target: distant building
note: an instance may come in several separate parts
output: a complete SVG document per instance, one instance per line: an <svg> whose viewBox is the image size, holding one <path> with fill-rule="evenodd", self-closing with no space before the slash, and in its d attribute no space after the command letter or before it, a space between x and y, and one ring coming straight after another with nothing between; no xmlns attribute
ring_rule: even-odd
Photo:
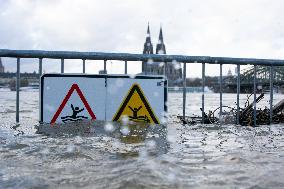
<svg viewBox="0 0 284 189"><path fill-rule="evenodd" d="M228 76L232 76L232 72L231 69L229 69L227 75Z"/></svg>
<svg viewBox="0 0 284 189"><path fill-rule="evenodd" d="M166 62L166 68L166 70L164 66L165 64L164 62L157 62L150 60L146 61L148 62L142 62L142 74L153 75L163 75L165 74L168 80L169 87L170 86L177 85L181 83L182 79L182 72L181 65L180 63L175 61L171 62ZM150 30L149 26L148 24L146 40L144 44L143 54L154 54L153 51L153 46L151 41ZM161 27L160 30L158 43L156 46L156 54L166 54L166 47L164 43L162 29Z"/></svg>
<svg viewBox="0 0 284 189"><path fill-rule="evenodd" d="M4 73L5 70L3 65L2 62L1 57L0 60L0 73Z"/></svg>

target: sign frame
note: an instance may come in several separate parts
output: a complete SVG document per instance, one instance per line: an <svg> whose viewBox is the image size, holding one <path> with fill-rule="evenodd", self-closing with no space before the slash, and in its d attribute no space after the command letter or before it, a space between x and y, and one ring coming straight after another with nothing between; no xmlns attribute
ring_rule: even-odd
<svg viewBox="0 0 284 189"><path fill-rule="evenodd" d="M77 78L75 77L84 78L100 78L100 79L104 78L105 80L105 87L107 87L107 79L110 78L122 78L134 79L134 83L135 81L135 79L159 79L163 80L164 88L164 111L167 112L168 110L167 106L168 94L168 83L166 78L162 75L136 75L133 77L132 75L114 74L74 74L70 73L66 74L67 73L62 74L54 73L56 74L51 74L47 73L49 74L43 74L40 79L40 103L39 101L40 106L39 111L40 109L39 115L40 119L40 123L44 122L43 121L43 96L45 83L44 82L45 78L52 77L72 77Z"/></svg>

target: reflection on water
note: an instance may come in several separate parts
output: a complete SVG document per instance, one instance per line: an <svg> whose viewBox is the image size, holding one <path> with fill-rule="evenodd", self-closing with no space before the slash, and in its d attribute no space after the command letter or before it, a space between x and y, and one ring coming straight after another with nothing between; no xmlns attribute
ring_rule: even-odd
<svg viewBox="0 0 284 189"><path fill-rule="evenodd" d="M283 178L284 174L284 148L283 125L264 126L255 128L230 125L196 125L192 126L179 124L176 117L181 112L182 98L180 93L169 93L169 122L166 127L117 125L113 123L98 122L94 123L84 123L82 127L75 124L57 129L44 130L44 127L39 131L33 126L37 124L38 112L38 94L34 92L21 92L21 123L19 127L14 123L15 115L15 92L0 92L0 113L1 117L0 130L0 188L201 188L282 188L284 184ZM195 114L200 116L201 94L197 93L187 95L187 107L186 111L188 115ZM217 108L219 104L218 98L220 94L206 94L206 111ZM224 94L224 105L234 105L236 95ZM268 106L268 96L259 105ZM247 96L241 95L241 104L245 102ZM279 101L283 96L275 95L275 102ZM45 134L36 134L40 132Z"/></svg>

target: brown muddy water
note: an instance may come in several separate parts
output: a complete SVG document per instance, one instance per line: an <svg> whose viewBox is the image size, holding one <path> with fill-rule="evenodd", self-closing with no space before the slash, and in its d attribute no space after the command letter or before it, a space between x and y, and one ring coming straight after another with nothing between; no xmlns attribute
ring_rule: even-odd
<svg viewBox="0 0 284 189"><path fill-rule="evenodd" d="M89 132L83 129L72 129L78 127L72 126L67 130L46 134L38 134L36 128L38 117L38 92L20 92L21 123L18 128L15 124L15 92L0 91L0 188L284 188L284 125L263 126L254 128L231 125L182 125L176 118L182 111L182 93L169 93L168 108L169 106L168 123L164 125L141 128L131 137L127 136L130 128L121 127L113 123L96 122L88 125ZM187 115L193 114L200 115L201 99L201 93L188 93L187 98ZM219 106L219 94L209 93L205 95L206 103L206 110L213 109ZM234 106L236 95L232 94L223 94L224 105ZM268 106L268 95L258 106ZM275 103L282 99L283 95L274 94ZM241 95L241 104L245 102L247 95Z"/></svg>

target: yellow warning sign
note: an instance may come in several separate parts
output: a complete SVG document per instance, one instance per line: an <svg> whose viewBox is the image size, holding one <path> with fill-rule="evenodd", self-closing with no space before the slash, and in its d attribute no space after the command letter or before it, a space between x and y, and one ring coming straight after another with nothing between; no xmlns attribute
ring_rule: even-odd
<svg viewBox="0 0 284 189"><path fill-rule="evenodd" d="M137 122L152 123L159 124L159 120L158 119L155 115L145 95L144 95L142 90L138 84L133 84L125 98L120 107L113 118L113 121L120 121L121 117L124 116L128 116L129 120L132 121Z"/></svg>

